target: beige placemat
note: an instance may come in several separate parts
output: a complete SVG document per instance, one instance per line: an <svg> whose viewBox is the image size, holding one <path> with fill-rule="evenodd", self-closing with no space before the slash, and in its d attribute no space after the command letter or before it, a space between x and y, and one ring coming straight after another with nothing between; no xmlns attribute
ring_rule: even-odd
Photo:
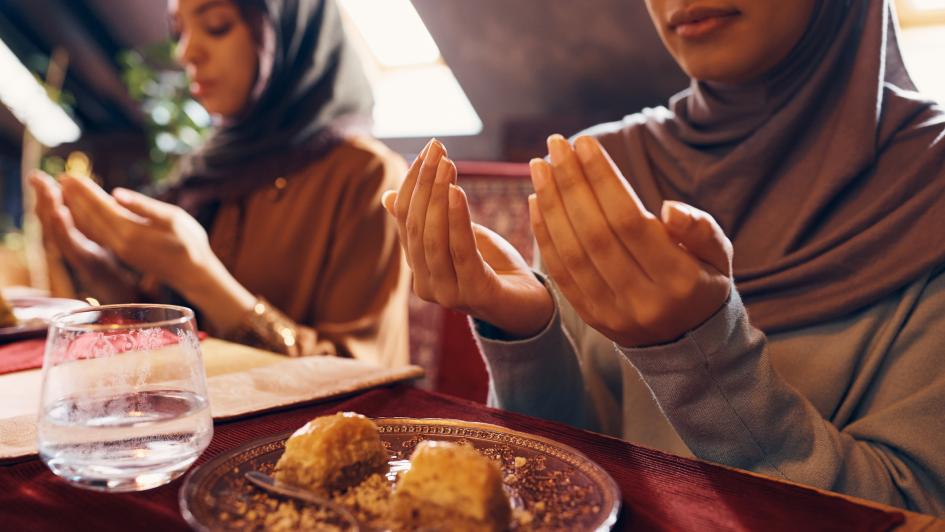
<svg viewBox="0 0 945 532"><path fill-rule="evenodd" d="M423 370L416 366L385 368L362 361L332 357L308 357L292 359L263 351L219 340L209 339L202 344L211 409L214 419L221 420L230 419L298 404L314 402L400 381L418 378L423 375ZM36 428L35 423L41 384L41 371L35 370L0 376L0 461L13 461L36 454Z"/></svg>

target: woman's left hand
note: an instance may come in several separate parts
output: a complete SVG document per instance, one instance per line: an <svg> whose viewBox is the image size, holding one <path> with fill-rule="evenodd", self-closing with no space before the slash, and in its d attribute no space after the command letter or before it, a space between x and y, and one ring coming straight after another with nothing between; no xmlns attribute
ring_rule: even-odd
<svg viewBox="0 0 945 532"><path fill-rule="evenodd" d="M113 252L122 262L143 273L152 275L186 296L206 280L208 270L217 260L210 247L207 234L203 227L181 208L126 189L115 189L111 196L89 179L65 175L60 178L64 203L71 211L76 227L90 239Z"/></svg>
<svg viewBox="0 0 945 532"><path fill-rule="evenodd" d="M584 321L621 346L641 347L674 341L710 318L725 303L731 288L732 244L711 216L690 206L676 202L664 202L661 221L647 210L596 139L584 136L577 139L574 147L561 135L553 135L548 142L550 162L535 158L530 164L535 193L528 199L532 226L546 270Z"/></svg>

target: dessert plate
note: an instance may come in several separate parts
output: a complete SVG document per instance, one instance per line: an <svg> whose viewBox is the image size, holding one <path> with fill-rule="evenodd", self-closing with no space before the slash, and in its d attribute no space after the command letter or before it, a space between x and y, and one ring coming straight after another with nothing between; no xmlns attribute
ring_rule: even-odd
<svg viewBox="0 0 945 532"><path fill-rule="evenodd" d="M389 453L393 472L402 471L415 446L422 440L466 442L501 464L504 476L504 487L510 499L515 517L511 525L512 530L609 530L616 520L620 505L620 494L615 482L601 467L573 448L545 438L488 424L445 419L375 418L382 440ZM243 477L246 472L256 470L270 475L283 450L285 441L292 433L287 432L252 442L218 456L197 468L189 474L179 494L180 508L185 519L195 530L260 529L266 525L267 514L277 506L279 497L258 489ZM396 475L391 473L388 478L393 483Z"/></svg>
<svg viewBox="0 0 945 532"><path fill-rule="evenodd" d="M0 327L0 343L10 341L34 337L40 337L45 335L49 322L55 315L79 308L88 306L86 302L70 299L43 297L10 297L8 301L18 321L17 325L9 327Z"/></svg>

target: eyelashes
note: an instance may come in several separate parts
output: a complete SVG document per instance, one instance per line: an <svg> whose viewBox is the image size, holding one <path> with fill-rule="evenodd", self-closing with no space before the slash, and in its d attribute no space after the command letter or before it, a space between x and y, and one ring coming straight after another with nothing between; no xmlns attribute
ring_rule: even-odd
<svg viewBox="0 0 945 532"><path fill-rule="evenodd" d="M234 28L234 21L225 20L223 21L211 21L203 22L200 26L205 33L215 38L219 38L228 34ZM178 42L181 40L183 33L181 26L176 20L171 20L169 26L170 35L174 42Z"/></svg>
<svg viewBox="0 0 945 532"><path fill-rule="evenodd" d="M227 22L226 23L214 25L210 25L206 26L207 33L214 37L221 37L227 34L232 28L234 24Z"/></svg>

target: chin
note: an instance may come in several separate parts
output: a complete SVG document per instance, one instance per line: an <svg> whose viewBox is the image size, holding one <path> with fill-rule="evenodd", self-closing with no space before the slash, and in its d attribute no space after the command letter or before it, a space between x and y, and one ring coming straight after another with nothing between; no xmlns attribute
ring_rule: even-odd
<svg viewBox="0 0 945 532"><path fill-rule="evenodd" d="M697 60L693 60L682 62L683 69L689 77L702 81L732 84L740 84L748 82L755 78L748 69L742 68L733 68L735 62L731 60L703 60L706 58L698 58Z"/></svg>
<svg viewBox="0 0 945 532"><path fill-rule="evenodd" d="M219 105L211 99L203 98L201 99L196 99L204 108L208 114L213 115L218 115L225 114L221 112L221 106Z"/></svg>

